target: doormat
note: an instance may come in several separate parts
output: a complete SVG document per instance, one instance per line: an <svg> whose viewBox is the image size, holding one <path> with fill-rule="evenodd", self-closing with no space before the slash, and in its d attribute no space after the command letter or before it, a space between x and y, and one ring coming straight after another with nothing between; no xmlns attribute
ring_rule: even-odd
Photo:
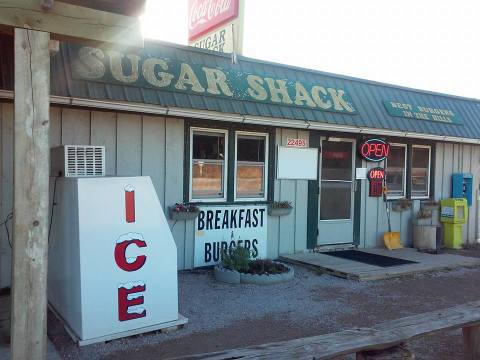
<svg viewBox="0 0 480 360"><path fill-rule="evenodd" d="M390 267L417 263L417 262L386 256L364 252L356 250L343 250L339 251L335 251L325 252L323 254L337 257L354 261L376 266L383 267Z"/></svg>

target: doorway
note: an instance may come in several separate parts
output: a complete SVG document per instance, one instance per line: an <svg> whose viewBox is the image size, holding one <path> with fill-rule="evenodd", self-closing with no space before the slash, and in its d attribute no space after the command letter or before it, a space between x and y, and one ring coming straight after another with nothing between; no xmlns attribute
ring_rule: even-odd
<svg viewBox="0 0 480 360"><path fill-rule="evenodd" d="M319 169L319 206L318 229L317 245L321 246L325 245L348 244L353 244L354 223L353 219L354 213L354 201L355 183L354 179L355 161L355 140L351 139L328 138L321 141L321 157Z"/></svg>

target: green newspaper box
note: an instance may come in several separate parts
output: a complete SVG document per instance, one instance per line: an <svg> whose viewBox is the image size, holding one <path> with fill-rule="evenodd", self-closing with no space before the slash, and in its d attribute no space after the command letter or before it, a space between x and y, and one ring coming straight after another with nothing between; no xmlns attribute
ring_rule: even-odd
<svg viewBox="0 0 480 360"><path fill-rule="evenodd" d="M462 235L463 227L468 217L468 206L466 198L449 198L441 200L441 221L444 225L444 247L452 249L460 249L462 246Z"/></svg>

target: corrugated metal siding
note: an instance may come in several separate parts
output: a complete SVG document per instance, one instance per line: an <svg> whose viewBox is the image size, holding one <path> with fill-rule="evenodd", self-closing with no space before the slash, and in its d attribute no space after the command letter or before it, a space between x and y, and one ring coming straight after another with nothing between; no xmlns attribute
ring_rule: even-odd
<svg viewBox="0 0 480 360"><path fill-rule="evenodd" d="M275 78L305 81L309 83L317 83L344 89L349 92L358 114L350 115L298 107L247 101L232 100L208 95L198 95L172 92L71 79L68 61L69 49L64 45L61 50L61 54L53 59L52 94L108 100L119 100L141 102L175 107L217 111L227 113L311 121L333 124L393 130L426 134L454 136L468 138L480 138L480 101L414 90L309 70L264 62L239 56L237 64L232 64L229 56L199 49L161 43L147 44L144 52L148 53L149 46L160 49L162 56L201 65L257 74L261 76L270 76ZM383 104L383 100L393 100L401 102L422 104L450 109L463 118L464 124L460 125L395 117L389 116Z"/></svg>
<svg viewBox="0 0 480 360"><path fill-rule="evenodd" d="M50 120L50 147L66 144L104 145L106 149L106 176L150 176L164 210L175 203L183 201L183 166L178 166L184 162L184 120L176 118L68 108L51 107ZM291 253L306 249L308 184L306 180L275 180L274 200L290 200L294 206L292 213L283 217L268 217L267 227L268 235L267 251L269 257L275 258L282 253ZM0 215L3 220L13 208L13 103L0 103ZM178 269L193 269L194 249L194 221L181 221L175 222L168 220L177 246ZM0 288L10 285L10 270L11 252L3 226L0 230ZM287 137L309 138L308 132L286 129L276 129L276 145L285 145ZM10 221L9 230L12 235Z"/></svg>
<svg viewBox="0 0 480 360"><path fill-rule="evenodd" d="M475 200L476 192L480 187L480 146L461 144L456 144L438 143L436 146L435 199L437 200L451 196L451 174L457 172L473 173L473 195ZM474 200L472 206L469 207L469 214L467 223L463 228L463 239L464 243L475 244L476 230L476 201Z"/></svg>
<svg viewBox="0 0 480 360"><path fill-rule="evenodd" d="M106 149L106 176L136 176L145 175L150 176L164 210L170 205L183 200L183 167L178 165L183 163L184 120L164 117L67 108L51 107L50 114L50 146L55 147L64 144L104 145ZM14 104L0 102L0 216L2 222L13 208L13 122ZM193 221L173 223L169 221L178 249L178 269L190 268L193 266ZM3 226L0 230L0 288L10 285L10 271L11 251ZM12 232L10 221L9 228L11 238Z"/></svg>
<svg viewBox="0 0 480 360"><path fill-rule="evenodd" d="M51 107L50 143L52 147L67 143L105 145L107 158L106 175L147 175L151 177L163 208L183 200L183 167L177 165L183 162L183 151L184 127L182 119L99 111ZM280 254L306 250L308 182L300 180L274 180L274 200L290 200L295 208L289 216L268 218L268 257L275 258ZM474 190L480 187L480 146L461 144L437 143L435 154L435 200L451 196L451 173L456 172L472 172L474 177ZM13 103L0 103L0 176L0 214L3 220L13 208ZM369 197L366 180L362 187L360 233L360 247L382 246L382 235L388 228L383 199ZM193 268L194 230L193 221L170 223L177 246L179 269ZM419 200L415 200L413 208L403 212L392 212L392 228L401 232L402 243L407 246L412 244L412 230L411 221L419 207ZM10 284L10 250L4 230L0 234L0 287ZM284 145L287 138L309 138L307 131L277 128L276 133L276 145ZM475 230L476 208L472 205L463 233L464 243L475 243ZM362 166L371 167L377 164L364 162Z"/></svg>
<svg viewBox="0 0 480 360"><path fill-rule="evenodd" d="M438 200L451 197L451 174L457 172L467 172L473 174L473 181L474 197L476 191L480 186L480 146L475 145L444 143L436 143L435 148L434 199ZM385 206L382 198L368 197L368 184L365 180L362 189L360 235L360 247L368 247L383 246L383 233L388 231L388 225ZM402 244L406 246L412 246L413 233L412 220L420 207L420 200L413 200L413 205L411 209L400 212L391 211L391 223L393 231L400 231ZM463 226L463 244L474 244L476 240L476 209L475 201L469 209L469 215L467 223ZM363 161L363 166L370 168L378 165Z"/></svg>
<svg viewBox="0 0 480 360"><path fill-rule="evenodd" d="M293 209L289 215L280 217L268 217L267 256L274 259L281 254L289 254L301 251L305 251L307 247L307 214L308 192L308 180L281 180L275 179L274 184L274 201L291 201ZM275 149L279 146L285 146L287 142L287 138L298 138L309 139L309 132L307 131L288 129L283 129L277 128L275 137L276 143Z"/></svg>

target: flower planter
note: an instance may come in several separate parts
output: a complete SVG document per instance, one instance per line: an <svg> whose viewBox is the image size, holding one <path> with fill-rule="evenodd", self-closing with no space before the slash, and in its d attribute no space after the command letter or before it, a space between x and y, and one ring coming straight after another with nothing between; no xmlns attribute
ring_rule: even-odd
<svg viewBox="0 0 480 360"><path fill-rule="evenodd" d="M237 271L233 270L226 269L220 266L216 266L214 269L214 276L217 281L233 284L238 284L243 283L261 285L268 285L280 283L292 280L294 277L294 269L286 264L282 264L290 270L285 273L270 275L271 274L256 275L258 274L241 273Z"/></svg>
<svg viewBox="0 0 480 360"><path fill-rule="evenodd" d="M268 207L268 214L271 216L285 216L290 214L292 210L292 207L288 208L280 208Z"/></svg>
<svg viewBox="0 0 480 360"><path fill-rule="evenodd" d="M430 204L421 204L421 209L423 209L429 211L433 211L437 210L437 212L440 208L440 205Z"/></svg>
<svg viewBox="0 0 480 360"><path fill-rule="evenodd" d="M289 271L285 273L270 275L267 274L261 275L245 273L240 273L240 282L243 283L261 285L270 285L284 282L292 280L294 277L294 269L284 264L282 265L286 266L289 270Z"/></svg>
<svg viewBox="0 0 480 360"><path fill-rule="evenodd" d="M441 226L433 225L424 225L414 224L413 229L413 247L420 251L425 252L436 253L441 250L442 246L442 230Z"/></svg>
<svg viewBox="0 0 480 360"><path fill-rule="evenodd" d="M174 207L170 205L169 210L169 216L171 220L180 221L184 221L193 220L198 216L199 212L199 211L192 212L178 211L174 211Z"/></svg>
<svg viewBox="0 0 480 360"><path fill-rule="evenodd" d="M240 274L239 272L234 270L230 270L220 266L215 266L214 269L214 276L217 281L233 284L240 284Z"/></svg>
<svg viewBox="0 0 480 360"><path fill-rule="evenodd" d="M412 204L408 201L393 201L392 204L392 211L397 212L407 211L407 210L411 209Z"/></svg>

